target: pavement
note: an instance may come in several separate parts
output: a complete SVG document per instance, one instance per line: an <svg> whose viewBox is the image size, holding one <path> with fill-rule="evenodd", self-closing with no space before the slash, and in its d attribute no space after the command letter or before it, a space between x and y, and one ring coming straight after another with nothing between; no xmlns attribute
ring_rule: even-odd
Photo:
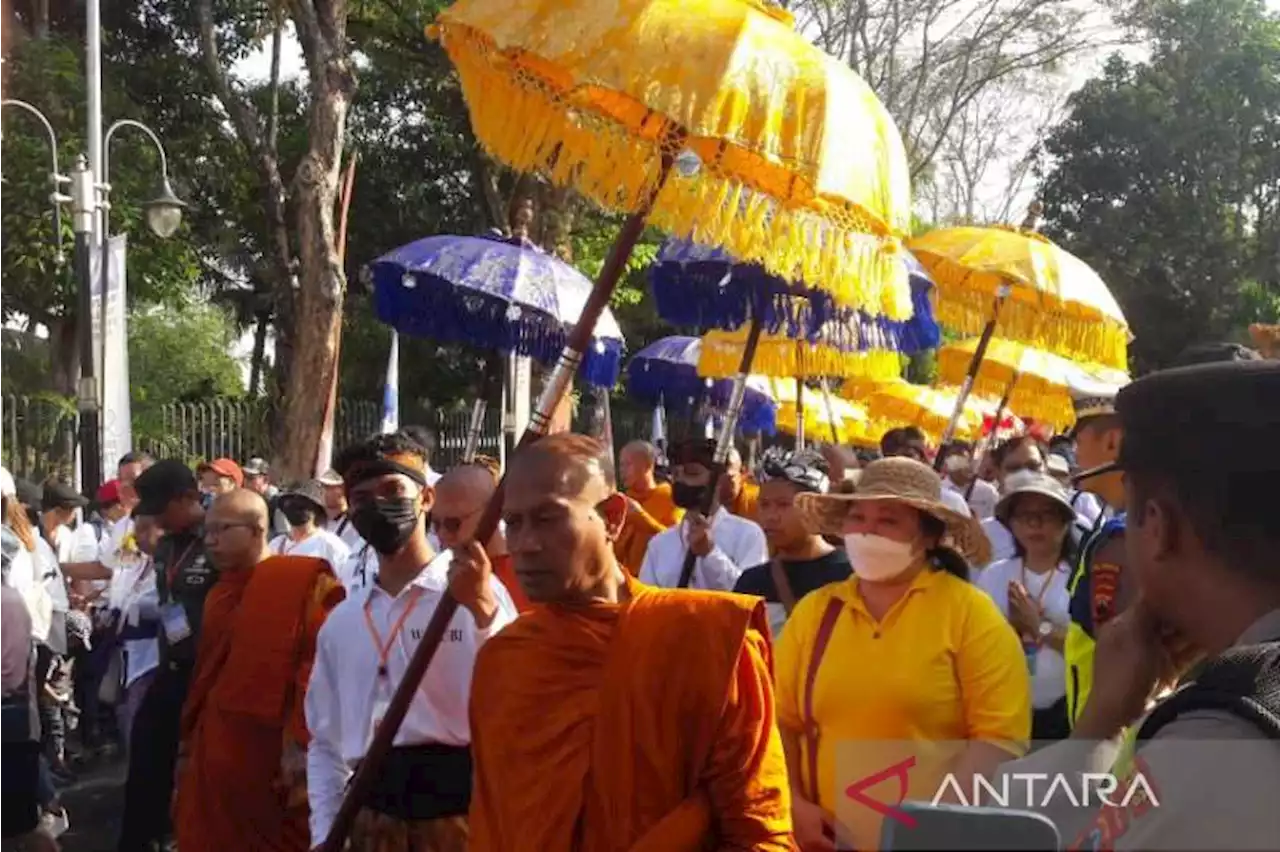
<svg viewBox="0 0 1280 852"><path fill-rule="evenodd" d="M60 791L62 802L68 814L70 829L59 838L63 852L114 852L119 831L123 805L126 762L121 755L81 768L75 782Z"/></svg>

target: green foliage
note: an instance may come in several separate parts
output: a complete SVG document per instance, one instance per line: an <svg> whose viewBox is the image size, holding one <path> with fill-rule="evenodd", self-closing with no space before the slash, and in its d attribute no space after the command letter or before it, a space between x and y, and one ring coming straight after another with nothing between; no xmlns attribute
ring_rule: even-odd
<svg viewBox="0 0 1280 852"><path fill-rule="evenodd" d="M1041 188L1049 234L1096 268L1120 300L1137 338L1131 348L1133 364L1140 372L1166 363L1186 346L1199 341L1240 337L1249 320L1276 321L1280 290L1280 50L1280 16L1267 12L1260 0L1165 0L1151 9L1144 22L1155 39L1150 63L1132 65L1116 55L1109 61L1103 74L1072 97L1069 117L1052 132L1044 147L1053 162Z"/></svg>
<svg viewBox="0 0 1280 852"><path fill-rule="evenodd" d="M165 404L193 400L202 401L243 395L243 380L239 362L229 353L237 337L236 327L225 311L214 305L194 303L177 310L153 309L134 311L129 318L129 339L130 385L134 431L143 436L161 434L161 409Z"/></svg>
<svg viewBox="0 0 1280 852"><path fill-rule="evenodd" d="M5 203L3 207L4 240L0 268L4 281L4 318L20 313L42 323L75 315L75 285L72 258L73 233L69 208L62 211L63 259L59 264L50 215L50 153L47 135L36 119L18 108L5 107L4 124ZM170 301L187 292L199 275L197 254L184 230L168 241L153 237L144 225L141 203L155 196L159 181L159 162L149 142L131 135L137 131L121 130L113 140L111 232L130 234L128 265L129 294L132 299L147 302ZM5 96L29 102L48 117L59 143L59 168L68 175L84 145L81 134L85 122L82 41L54 36L46 40L19 41L6 58ZM138 113L121 91L109 84L117 77L108 78L104 112L114 118Z"/></svg>

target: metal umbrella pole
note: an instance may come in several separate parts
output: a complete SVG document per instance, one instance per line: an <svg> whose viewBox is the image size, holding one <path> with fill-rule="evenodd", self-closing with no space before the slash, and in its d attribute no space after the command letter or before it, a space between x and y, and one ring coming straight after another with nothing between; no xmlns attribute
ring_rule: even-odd
<svg viewBox="0 0 1280 852"><path fill-rule="evenodd" d="M745 398L747 378L758 346L762 330L762 311L753 311L752 321L741 358L738 372L735 376L728 407L717 443L711 471L710 485L698 511L707 518L716 510L718 501L718 483L726 468L729 454L733 447L733 437ZM678 583L678 588L689 588L697 557L691 550L686 550L684 561Z"/></svg>
<svg viewBox="0 0 1280 852"><path fill-rule="evenodd" d="M529 424L515 449L531 444L547 433L552 416L565 394L589 346L596 323L604 311L646 224L646 219L669 176L676 158L672 152L679 150L683 134L669 130L658 176L643 202L625 221L559 358L545 384ZM447 593L439 601L389 704L385 715L375 730L365 757L359 764L328 834L320 848L325 852L341 852L357 815L379 774L419 686L444 637L459 603ZM480 518L473 540L488 541L497 529L501 514L504 487L501 480Z"/></svg>
<svg viewBox="0 0 1280 852"><path fill-rule="evenodd" d="M837 412L826 376L819 378L820 388L824 398L828 413L830 430L832 438L833 445L837 445L840 443L839 434L842 421Z"/></svg>

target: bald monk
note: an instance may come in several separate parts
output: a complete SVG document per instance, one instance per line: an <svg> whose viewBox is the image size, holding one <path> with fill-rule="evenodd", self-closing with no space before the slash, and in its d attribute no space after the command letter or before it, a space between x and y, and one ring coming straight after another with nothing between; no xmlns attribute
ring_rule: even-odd
<svg viewBox="0 0 1280 852"><path fill-rule="evenodd" d="M243 848L268 852L303 852L310 848L307 802L304 784L307 733L301 709L314 657L316 636L327 614L345 596L342 587L325 560L293 556L272 556L268 548L269 511L265 500L253 491L238 489L219 496L207 515L204 532L208 555L221 574L207 597L195 671L182 716L182 754L174 812L176 839L183 852L224 852Z"/></svg>
<svg viewBox="0 0 1280 852"><path fill-rule="evenodd" d="M620 452L620 468L622 482L626 492L648 515L665 529L675 525L683 518L684 510L676 506L672 498L672 486L668 483L659 483L656 478L657 450L653 445L642 440L636 440L625 445Z"/></svg>
<svg viewBox="0 0 1280 852"><path fill-rule="evenodd" d="M724 472L719 482L719 503L732 514L753 521L757 520L757 506L759 499L759 486L747 478L742 458L736 448L731 447Z"/></svg>
<svg viewBox="0 0 1280 852"><path fill-rule="evenodd" d="M611 488L607 449L593 438L565 433L548 436L513 456L505 487L504 518L517 578L535 607L485 644L477 657L470 702L474 775L471 811L471 852L544 852L548 850L760 850L793 850L785 760L775 720L768 627L761 600L727 593L661 590L643 585L620 568L611 549L627 515L626 500ZM473 543L455 557L481 575L489 569L483 549Z"/></svg>
<svg viewBox="0 0 1280 852"><path fill-rule="evenodd" d="M431 515L432 528L443 547L451 549L471 541L482 514L498 485L498 470L482 462L457 466L447 473L435 484L435 502ZM518 612L525 612L530 605L516 581L504 532L499 528L485 547L492 564L494 574L510 594Z"/></svg>

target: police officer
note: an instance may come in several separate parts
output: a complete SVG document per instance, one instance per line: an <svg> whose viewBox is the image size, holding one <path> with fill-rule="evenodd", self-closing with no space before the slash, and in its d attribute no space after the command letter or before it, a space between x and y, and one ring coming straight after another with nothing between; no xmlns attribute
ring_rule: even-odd
<svg viewBox="0 0 1280 852"><path fill-rule="evenodd" d="M1119 385L1081 377L1072 382L1071 391L1076 417L1074 432L1077 463L1083 472L1077 478L1081 487L1099 498L1104 504L1097 527L1085 532L1076 571L1070 581L1070 623L1064 645L1067 682L1068 719L1073 725L1088 693L1093 673L1093 651L1095 631L1126 605L1131 597L1131 584L1122 580L1124 515L1109 517L1124 504L1123 484L1119 472L1096 473L1115 461L1120 450L1124 430L1114 407Z"/></svg>
<svg viewBox="0 0 1280 852"><path fill-rule="evenodd" d="M1070 583L1070 623L1064 647L1069 721L1073 725L1088 696L1093 672L1093 648L1097 629L1126 608L1132 599L1134 584L1124 571L1125 555L1124 543L1125 519L1123 514L1124 486L1119 472L1109 468L1120 454L1124 425L1114 409L1118 387L1099 381L1078 377L1072 381L1071 391L1076 414L1075 436L1077 461L1081 471L1075 478L1082 487L1098 496L1106 503L1098 525L1083 542L1078 567ZM1173 366L1179 367L1222 362L1244 362L1262 360L1258 352L1233 343L1196 344L1180 353Z"/></svg>
<svg viewBox="0 0 1280 852"><path fill-rule="evenodd" d="M1275 487L1280 471L1280 362L1251 361L1207 364L1158 372L1132 383L1118 394L1115 409L1125 436L1117 461L1098 472L1125 475L1127 526L1123 542L1134 593L1132 604L1097 632L1092 690L1079 712L1071 740L1018 762L1020 771L1072 774L1087 770L1099 751L1091 745L1111 740L1130 727L1129 746L1113 769L1118 783L1111 806L1094 808L1079 831L1063 832L1067 848L1164 849L1272 849L1280 833L1275 780L1280 777L1280 546ZM1197 676L1147 710L1152 696L1186 669L1190 649L1203 657Z"/></svg>
<svg viewBox="0 0 1280 852"><path fill-rule="evenodd" d="M134 515L154 517L165 534L157 545L153 561L158 596L161 627L159 635L160 662L157 674L134 719L134 729L141 734L132 738L119 852L143 852L164 841L170 830L169 814L180 733L180 719L195 660L205 597L217 579L217 573L205 554L203 532L204 511L197 481L191 470L179 460L162 460L145 471L135 482L139 500Z"/></svg>

